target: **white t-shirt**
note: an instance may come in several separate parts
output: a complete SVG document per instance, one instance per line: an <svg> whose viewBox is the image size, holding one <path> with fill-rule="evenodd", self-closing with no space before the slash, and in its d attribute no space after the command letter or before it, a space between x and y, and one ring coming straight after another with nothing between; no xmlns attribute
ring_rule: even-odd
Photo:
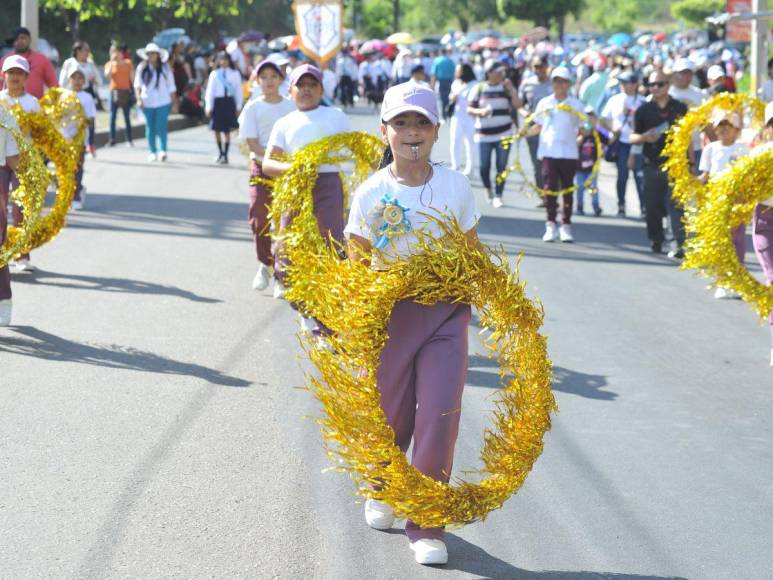
<svg viewBox="0 0 773 580"><path fill-rule="evenodd" d="M9 131L4 128L0 128L0 166L5 166L7 157L18 155L19 153L18 147L16 141ZM5 117L0 117L0 118L4 123L9 122ZM4 206L1 211L5 211Z"/></svg>
<svg viewBox="0 0 773 580"><path fill-rule="evenodd" d="M143 80L143 72L148 65L148 61L145 61L138 66L135 74L134 87L142 102L144 108L157 108L171 104L172 100L171 95L177 92L172 71L167 63L163 64L158 75L155 68L151 68L148 85Z"/></svg>
<svg viewBox="0 0 773 580"><path fill-rule="evenodd" d="M11 97L8 93L8 89L0 91L0 105L6 108L9 108L19 104L24 112L36 112L40 111L40 107L38 99L32 95L26 93L19 97Z"/></svg>
<svg viewBox="0 0 773 580"><path fill-rule="evenodd" d="M80 102L83 109L84 115L87 119L95 119L96 115L96 106L93 97L85 91L79 91L76 95ZM61 134L68 140L74 139L78 131L78 124L74 121L60 129ZM84 132L84 140L85 138L87 132Z"/></svg>
<svg viewBox="0 0 773 580"><path fill-rule="evenodd" d="M296 110L283 117L281 122L274 124L266 147L267 151L276 146L286 153L292 155L300 149L309 144L320 139L340 133L353 131L350 119L339 109L332 107L319 106L313 110L305 111ZM319 173L339 172L339 168L335 165L320 165Z"/></svg>
<svg viewBox="0 0 773 580"><path fill-rule="evenodd" d="M723 146L719 140L708 144L705 148L701 157L699 165L699 169L700 173L707 172L712 178L725 171L731 163L749 154L749 149L746 144L738 142L728 146Z"/></svg>
<svg viewBox="0 0 773 580"><path fill-rule="evenodd" d="M243 102L242 77L238 70L218 67L210 73L205 93L205 110L209 114L213 111L215 99L229 96L234 99L237 112L241 110Z"/></svg>
<svg viewBox="0 0 773 580"><path fill-rule="evenodd" d="M435 237L441 236L442 232L430 217L440 217L439 213L455 218L464 232L471 230L477 223L480 217L469 181L463 174L435 164L431 180L424 186L411 187L399 184L387 168L380 170L359 186L355 192L347 224L344 231L347 236L354 234L370 241L374 248L381 234L378 230L381 221L379 211L383 209L382 200L386 194L408 210L405 214L410 223L410 231L393 234L379 255L374 255L374 268L379 269L391 262L410 257L417 242L415 231L422 230Z"/></svg>
<svg viewBox="0 0 773 580"><path fill-rule="evenodd" d="M685 89L680 89L672 85L669 90L669 95L675 99L687 105L689 109L696 108L705 102L706 96L704 92L697 88L691 85ZM693 147L694 151L700 151L703 147L700 131L696 131L693 136Z"/></svg>
<svg viewBox="0 0 773 580"><path fill-rule="evenodd" d="M585 105L579 100L574 97L570 96L560 103L553 94L539 101L534 114L534 122L542 127L539 137L538 159L550 158L565 159L579 159L577 140L578 131L581 123L580 118L569 112L555 109L560 104L566 104L579 113L583 112Z"/></svg>
<svg viewBox="0 0 773 580"><path fill-rule="evenodd" d="M630 137L633 128L634 114L637 108L647 101L640 95L629 96L624 93L619 93L608 100L601 114L601 118L606 119L610 124L613 131L620 131L620 143L630 144Z"/></svg>
<svg viewBox="0 0 773 580"><path fill-rule="evenodd" d="M451 89L451 94L455 99L454 116L464 118L466 119L470 117L467 112L469 95L472 89L478 84L475 80L465 83L460 78L453 81Z"/></svg>
<svg viewBox="0 0 773 580"><path fill-rule="evenodd" d="M274 125L279 119L296 110L295 103L291 100L284 98L277 103L269 103L261 98L251 101L246 105L239 118L239 135L241 139L256 139L259 145L265 148ZM251 152L249 157L263 161L262 157Z"/></svg>

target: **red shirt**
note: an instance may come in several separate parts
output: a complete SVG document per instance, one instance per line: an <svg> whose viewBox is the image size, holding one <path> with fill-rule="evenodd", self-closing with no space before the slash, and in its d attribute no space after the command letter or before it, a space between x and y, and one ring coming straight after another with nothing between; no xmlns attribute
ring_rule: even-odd
<svg viewBox="0 0 773 580"><path fill-rule="evenodd" d="M53 66L46 56L39 52L33 51L29 51L21 55L30 63L30 71L29 76L25 84L25 91L39 99L42 97L47 88L59 86L58 81ZM18 53L14 52L10 53L0 61L0 68L5 59L9 56ZM0 89L4 89L4 78L0 76Z"/></svg>

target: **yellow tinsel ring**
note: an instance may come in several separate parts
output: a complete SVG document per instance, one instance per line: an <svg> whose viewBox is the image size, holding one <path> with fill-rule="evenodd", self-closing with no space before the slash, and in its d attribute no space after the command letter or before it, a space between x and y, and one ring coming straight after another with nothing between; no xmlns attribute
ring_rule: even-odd
<svg viewBox="0 0 773 580"><path fill-rule="evenodd" d="M686 244L686 256L681 267L701 270L701 275L712 278L717 286L733 289L754 308L760 317L767 317L773 308L773 287L760 282L737 258L731 232L736 227L749 222L757 204L771 197L770 176L773 165L773 149L758 156L744 157L735 162L727 172L708 183L704 201L700 207L688 210L685 215L685 229L694 236L688 238Z"/></svg>
<svg viewBox="0 0 773 580"><path fill-rule="evenodd" d="M285 178L275 184L274 212L292 212L295 218L283 236L290 261L288 299L299 304L335 333L329 339L335 351L308 349L320 377L308 377L308 387L323 405L324 414L319 420L328 453L336 468L350 474L357 481L359 493L388 503L400 517L406 517L423 527L461 525L480 519L501 506L522 485L543 448L543 436L550 426L550 413L557 408L550 387L552 371L545 338L538 333L543 321L542 305L527 298L523 286L503 251L490 254L470 245L456 222L437 220L444 234L436 240L419 231L416 255L408 262L393 264L387 272L378 272L363 264L340 259L335 247L331 249L321 236L313 212L312 190L318 166L341 158L341 147L347 147L355 161L358 179L375 166L382 146L376 138L363 134L347 134L322 140L297 153ZM478 482L455 479L449 484L433 480L410 465L404 453L394 444L394 435L381 408L376 379L379 357L387 339L386 329L395 303L406 298L427 305L442 301L469 303L478 309L482 326L492 330L484 342L497 359L504 386L498 392L492 427L485 431Z"/></svg>
<svg viewBox="0 0 773 580"><path fill-rule="evenodd" d="M527 174L516 152L515 161L496 177L497 183L500 183L507 179L508 175L513 172L520 176L524 184L531 190L542 196L548 195L553 196L560 196L572 193L580 189L578 184L569 187L558 191L552 191L538 187ZM600 168L600 164L603 154L603 149L599 133L594 126L593 135L596 146L597 158L589 176L582 185L586 189L591 188ZM510 147L525 137L537 115L533 113L525 119L523 128L513 136L504 138L500 141L506 147ZM553 109L544 110L540 115L548 113L554 110L567 112L579 118L583 123L589 120L586 115L577 111L565 104L560 104Z"/></svg>
<svg viewBox="0 0 773 580"><path fill-rule="evenodd" d="M761 127L764 120L765 103L756 98L741 94L727 93L720 93L702 105L689 111L668 131L663 156L668 158L664 166L673 185L672 197L683 206L687 206L694 202L701 203L707 190L689 168L688 149L692 141L694 133L701 130L709 124L715 109L740 112L748 108L753 126Z"/></svg>
<svg viewBox="0 0 773 580"><path fill-rule="evenodd" d="M8 235L0 250L0 267L4 266L18 255L23 252L40 221L49 177L45 164L36 150L29 144L20 130L14 118L7 111L0 111L0 128L4 129L9 132L16 142L19 150L19 163L15 172L19 182L19 187L10 192L10 200L23 208L25 215L24 225L20 228L8 228ZM6 212L6 207L1 207L0 211Z"/></svg>
<svg viewBox="0 0 773 580"><path fill-rule="evenodd" d="M34 146L54 163L56 180L58 184L56 199L50 211L38 221L23 243L18 243L19 249L17 254L27 253L52 240L63 229L77 186L75 176L83 149L85 130L85 118L80 102L74 93L55 88L49 89L42 99L40 112L25 112L18 105L10 109L23 131L30 135ZM65 139L59 130L73 123L77 123L78 132L72 140ZM8 238L15 241L20 234L19 228L9 227ZM25 228L27 217L25 210Z"/></svg>

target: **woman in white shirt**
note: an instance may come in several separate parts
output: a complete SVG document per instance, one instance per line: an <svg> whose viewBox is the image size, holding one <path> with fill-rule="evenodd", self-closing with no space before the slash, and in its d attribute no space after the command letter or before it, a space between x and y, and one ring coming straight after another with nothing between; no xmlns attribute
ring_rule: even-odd
<svg viewBox="0 0 773 580"><path fill-rule="evenodd" d="M454 107L453 113L450 123L451 142L450 146L451 170L457 170L461 167L462 150L464 150L466 161L465 169L461 172L468 177L472 174L474 159L474 143L475 125L474 118L467 113L468 96L471 90L478 82L472 67L468 64L459 64L456 69L455 79L452 85L449 99Z"/></svg>
<svg viewBox="0 0 773 580"><path fill-rule="evenodd" d="M217 57L215 69L210 73L205 94L205 112L210 118L209 126L215 133L215 138L219 152L216 162L222 164L227 164L230 144L230 132L239 128L237 117L243 103L243 97L241 85L242 79L240 72L236 69L231 57L225 52L220 52Z"/></svg>
<svg viewBox="0 0 773 580"><path fill-rule="evenodd" d="M177 112L178 102L173 74L167 63L168 52L154 43L149 43L145 48L137 51L138 55L145 60L137 68L135 77L134 86L138 99L138 106L142 109L145 119L145 132L150 153L148 159L152 162L157 160L166 161L167 157L167 144L168 118L171 111Z"/></svg>

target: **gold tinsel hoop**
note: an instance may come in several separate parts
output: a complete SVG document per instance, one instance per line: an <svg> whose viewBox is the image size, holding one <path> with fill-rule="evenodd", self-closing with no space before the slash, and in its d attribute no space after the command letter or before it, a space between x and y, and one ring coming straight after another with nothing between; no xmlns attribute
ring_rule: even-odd
<svg viewBox="0 0 773 580"><path fill-rule="evenodd" d="M732 229L750 221L756 205L771 196L770 175L773 168L773 149L758 155L741 158L732 165L728 172L709 182L704 201L699 208L690 208L685 215L685 227L687 232L693 234L686 242L686 255L682 268L698 269L703 276L712 278L717 286L731 288L753 307L760 317L767 317L773 309L773 287L761 282L738 260L732 238Z"/></svg>
<svg viewBox="0 0 773 580"><path fill-rule="evenodd" d="M27 253L53 239L64 226L77 186L75 176L83 149L85 126L85 118L79 101L74 93L54 88L48 90L40 102L41 112L27 112L17 105L10 109L22 130L31 137L34 146L41 151L55 165L55 177L58 185L56 198L51 210L36 223L22 242L16 243L21 234L19 228L8 227L8 238L18 247L17 254ZM72 140L65 139L59 130L72 123L77 123L77 133ZM27 227L27 211L23 227Z"/></svg>
<svg viewBox="0 0 773 580"><path fill-rule="evenodd" d="M709 124L713 113L717 109L739 112L747 112L752 127L761 127L764 119L765 103L756 98L741 94L727 93L720 93L702 105L689 111L669 130L663 155L668 158L664 166L668 173L673 186L672 197L683 206L703 202L707 189L690 170L688 152L694 133L701 130Z"/></svg>
<svg viewBox="0 0 773 580"><path fill-rule="evenodd" d="M28 143L11 114L4 110L0 112L0 127L9 132L16 142L19 150L19 162L16 173L20 186L10 192L10 200L22 207L25 213L25 220L22 228L8 228L8 235L0 250L0 266L4 266L23 251L30 242L36 228L41 220L41 215L44 203L49 176L44 162L36 150ZM6 207L1 207L0 211L6 211Z"/></svg>
<svg viewBox="0 0 773 580"><path fill-rule="evenodd" d="M514 161L501 173L497 175L496 179L499 184L507 179L508 175L513 172L520 176L523 183L530 190L541 196L560 196L573 193L579 189L579 184L557 191L552 191L538 187L532 180L532 176L528 176L516 152ZM582 185L587 189L591 188L600 168L600 163L603 156L603 149L599 133L594 126L593 133L597 155L596 161L589 176ZM506 147L511 147L526 136L534 120L538 115L533 113L525 119L523 128L513 136L503 138L501 142ZM555 110L569 113L579 118L583 123L590 120L584 113L578 112L568 105L560 104L554 108L543 111L540 115L550 114Z"/></svg>
<svg viewBox="0 0 773 580"><path fill-rule="evenodd" d="M550 387L552 372L545 337L538 333L544 319L541 305L525 296L525 289L503 251L489 253L470 246L457 223L437 218L444 235L436 240L418 231L419 250L411 261L395 264L386 272L377 272L365 265L340 259L338 249L329 247L320 234L313 213L312 191L318 165L354 157L357 180L376 167L383 145L371 135L352 133L321 140L295 154L287 176L275 184L274 213L293 212L293 223L283 235L290 261L288 299L297 303L333 331L330 350L308 347L308 352L320 375L308 378L308 387L322 404L324 415L319 419L328 454L338 470L350 473L362 495L375 496L392 506L397 514L425 527L460 525L484 518L520 488L543 448L543 436L550 427L550 413L557 409ZM394 444L394 435L381 408L376 379L380 353L387 339L386 329L394 304L403 298L430 305L440 301L470 303L478 309L482 327L492 329L483 342L498 361L503 387L498 391L491 426L485 432L477 481L452 480L449 484L433 480L410 465L404 453Z"/></svg>

